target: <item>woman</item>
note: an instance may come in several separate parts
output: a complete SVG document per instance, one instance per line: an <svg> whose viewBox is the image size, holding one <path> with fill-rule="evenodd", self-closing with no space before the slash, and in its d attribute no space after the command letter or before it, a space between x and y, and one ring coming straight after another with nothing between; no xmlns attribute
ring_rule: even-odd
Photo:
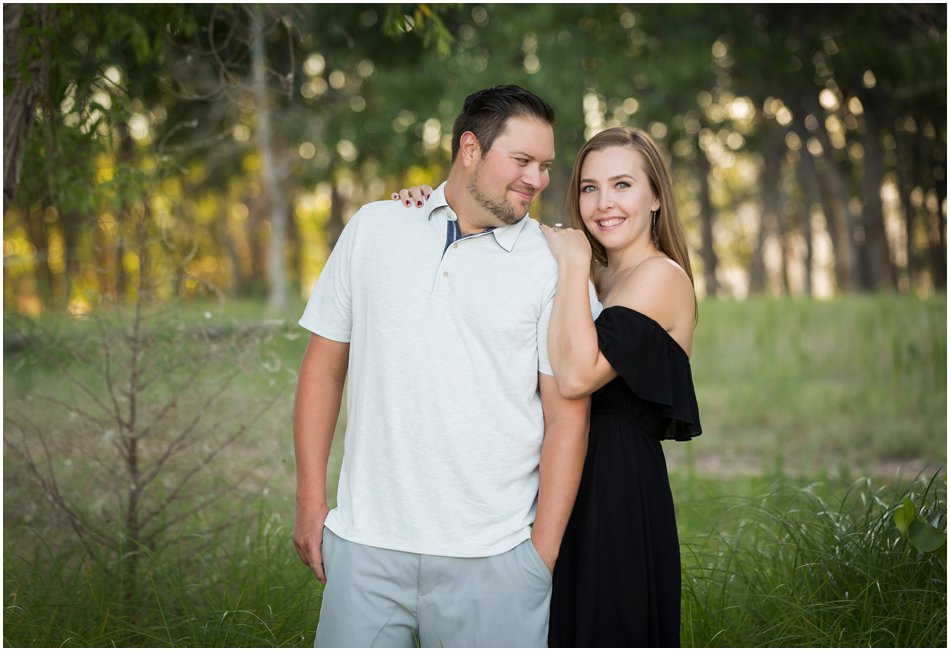
<svg viewBox="0 0 950 651"><path fill-rule="evenodd" d="M689 360L696 313L696 302L685 236L676 209L670 173L653 139L643 131L616 127L597 134L583 146L575 161L567 201L573 229L542 227L559 268L558 286L549 331L549 353L559 389L566 397L592 396L589 446L577 499L563 539L554 574L549 640L550 646L634 647L679 646L680 617L680 560L674 510L661 439L689 440L701 431ZM590 312L587 290L591 274L604 308L595 323ZM409 195L418 201L419 192L414 188Z"/></svg>
<svg viewBox="0 0 950 651"><path fill-rule="evenodd" d="M555 568L549 640L551 646L679 646L680 617L680 562L675 517L661 439L687 440L701 432L689 361L697 307L684 233L677 214L670 174L652 138L643 131L618 128L599 133L583 146L574 163L568 203L573 230L543 229L559 267L558 286L549 334L549 352L558 386L567 397L592 395L590 441L579 492ZM594 323L586 299L588 273L592 273L604 309Z"/></svg>

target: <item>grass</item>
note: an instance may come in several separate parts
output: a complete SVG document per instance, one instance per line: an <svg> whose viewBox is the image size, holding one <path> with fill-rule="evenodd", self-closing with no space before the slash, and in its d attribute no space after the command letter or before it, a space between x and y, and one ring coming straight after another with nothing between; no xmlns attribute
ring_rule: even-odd
<svg viewBox="0 0 950 651"><path fill-rule="evenodd" d="M678 507L683 555L683 646L839 646L938 647L946 637L946 550L933 554L916 553L894 528L890 514L906 495L923 505L923 517L946 529L946 486L943 479L914 481L900 488L863 481L846 486L836 481L802 486L779 478L712 479L673 475L674 491L678 497L691 489L694 497L681 499ZM181 557L173 548L148 556L146 589L131 603L111 572L46 549L24 558L8 541L5 547L4 589L5 593L4 644L10 646L161 646L244 647L307 646L312 643L320 600L321 588L293 554L288 523L278 514L262 511L251 515L250 523L206 540L205 552L194 558Z"/></svg>
<svg viewBox="0 0 950 651"><path fill-rule="evenodd" d="M694 451L696 464L716 462L762 469L781 462L790 473L819 468L836 474L841 467L857 470L857 474L873 472L876 467L913 460L939 466L946 460L947 305L945 296L924 300L913 297L890 296L858 297L822 302L785 299L757 299L743 303L709 301L702 303L694 345L693 369L705 435ZM675 465L686 463L684 449L672 448L670 462Z"/></svg>
<svg viewBox="0 0 950 651"><path fill-rule="evenodd" d="M778 480L766 491L754 497L733 496L693 505L715 513L716 522L703 532L686 526L682 536L684 601L683 646L752 647L938 647L947 636L946 585L946 547L935 553L919 553L898 532L892 521L893 510L906 496L923 505L922 517L946 531L946 486L944 478L921 478L901 488L877 486L865 479L842 490L840 486L824 484L801 486Z"/></svg>
<svg viewBox="0 0 950 651"><path fill-rule="evenodd" d="M702 303L692 362L705 434L691 443L666 445L680 529L684 572L683 644L698 646L941 646L946 637L946 556L913 552L891 522L891 512L907 494L925 506L925 518L946 531L946 478L930 483L895 477L893 469L908 463L936 468L946 464L946 298L850 297L827 303L782 299ZM290 421L296 369L308 338L296 325L302 302L282 320L269 319L261 305L183 305L179 329L156 328L159 357L192 352L187 333L208 327L224 340L252 331L253 361L215 405L215 418L237 418L263 393L283 396L241 441L215 462L216 479L251 473L240 489L190 521L156 550L143 550L139 588L131 598L114 558L93 559L79 549L65 524L38 495L13 453L4 454L4 644L10 646L310 646L322 590L297 559L291 541L294 483ZM98 497L82 487L84 449L66 408L53 409L35 398L39 393L86 407L79 385L101 389L102 377L95 360L71 363L64 351L86 343L95 324L56 318L37 323L5 319L4 412L24 414L44 430L74 443L72 457L59 460L63 477L73 477L76 499ZM335 486L342 450L342 418L332 454L330 484Z"/></svg>
<svg viewBox="0 0 950 651"><path fill-rule="evenodd" d="M173 548L150 554L144 564L143 588L131 600L119 582L115 567L93 565L87 557L78 562L74 555L44 547L24 557L6 540L4 554L4 646L155 647L296 647L312 645L321 594L314 579L293 555L289 529L276 515L260 515L249 528L238 527L205 541L204 550L196 557L183 556Z"/></svg>

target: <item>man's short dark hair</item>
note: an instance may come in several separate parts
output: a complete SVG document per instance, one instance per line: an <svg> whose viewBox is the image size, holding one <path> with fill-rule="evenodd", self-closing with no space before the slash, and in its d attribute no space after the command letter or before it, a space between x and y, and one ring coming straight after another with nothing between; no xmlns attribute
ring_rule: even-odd
<svg viewBox="0 0 950 651"><path fill-rule="evenodd" d="M536 118L553 126L555 119L554 111L546 102L536 95L516 85L501 85L475 92L466 98L462 110L454 122L452 142L452 158L454 162L460 147L460 137L465 131L470 131L477 137L483 153L488 151L499 134L503 132L508 118L518 116L527 116Z"/></svg>

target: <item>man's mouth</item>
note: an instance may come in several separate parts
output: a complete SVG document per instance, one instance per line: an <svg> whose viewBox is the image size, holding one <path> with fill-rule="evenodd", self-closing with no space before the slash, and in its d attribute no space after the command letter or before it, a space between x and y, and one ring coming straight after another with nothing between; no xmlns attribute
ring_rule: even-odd
<svg viewBox="0 0 950 651"><path fill-rule="evenodd" d="M534 192L522 190L518 190L513 188L510 190L523 201L526 202L530 202L534 197Z"/></svg>

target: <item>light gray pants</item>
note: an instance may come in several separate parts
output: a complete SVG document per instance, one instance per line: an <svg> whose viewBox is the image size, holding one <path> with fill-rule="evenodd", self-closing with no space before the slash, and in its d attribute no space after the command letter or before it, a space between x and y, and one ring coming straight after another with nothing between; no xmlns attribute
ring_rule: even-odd
<svg viewBox="0 0 950 651"><path fill-rule="evenodd" d="M423 555L371 547L346 541L324 528L323 555L327 578L314 647L546 647L552 576L529 539L500 555L478 558L463 558Z"/></svg>

